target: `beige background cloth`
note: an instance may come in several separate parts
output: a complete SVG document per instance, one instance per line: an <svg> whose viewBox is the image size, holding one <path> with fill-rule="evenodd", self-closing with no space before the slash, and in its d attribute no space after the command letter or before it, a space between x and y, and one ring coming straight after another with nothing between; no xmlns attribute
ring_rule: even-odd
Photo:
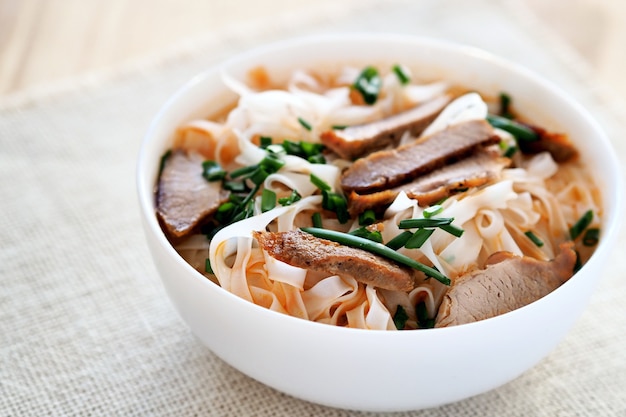
<svg viewBox="0 0 626 417"><path fill-rule="evenodd" d="M589 78L582 62L512 1L482 0L446 0L398 1L366 0L321 8L308 16L279 15L271 22L233 26L180 46L160 59L125 67L114 74L86 77L62 86L0 101L0 330L0 416L44 415L61 416L357 416L366 414L328 408L295 399L270 389L229 367L196 340L175 313L162 288L145 243L135 192L135 162L143 134L160 105L188 78L219 61L261 43L312 33L358 31L392 32L431 36L478 46L525 65L546 76L588 107L610 136L623 164L626 160L626 110L608 88ZM584 314L556 350L521 377L491 392L435 409L393 414L411 416L626 416L626 285L624 279L626 260L621 255L626 239L622 230L614 256Z"/></svg>

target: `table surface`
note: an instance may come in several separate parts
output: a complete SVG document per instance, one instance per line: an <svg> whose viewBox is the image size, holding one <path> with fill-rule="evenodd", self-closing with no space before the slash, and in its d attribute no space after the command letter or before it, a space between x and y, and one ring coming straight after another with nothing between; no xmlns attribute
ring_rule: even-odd
<svg viewBox="0 0 626 417"><path fill-rule="evenodd" d="M169 0L97 0L93 1L73 0L0 0L0 95L18 92L90 72L113 68L118 65L144 57L155 55L195 37L218 30L237 20L243 21L253 18L270 18L277 12L307 13L311 6L308 2L295 2L287 0L267 0L260 2L253 0L181 0L176 2ZM626 99L626 79L623 75L626 59L623 48L626 43L626 1L616 0L525 0L526 8L571 47L589 66L592 75L601 80L621 97ZM316 7L332 4L335 0L315 0Z"/></svg>

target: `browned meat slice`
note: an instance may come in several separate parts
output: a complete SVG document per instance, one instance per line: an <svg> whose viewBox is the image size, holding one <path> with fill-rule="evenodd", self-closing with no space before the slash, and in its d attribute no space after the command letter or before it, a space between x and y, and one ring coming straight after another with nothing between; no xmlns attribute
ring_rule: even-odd
<svg viewBox="0 0 626 417"><path fill-rule="evenodd" d="M159 181L156 198L157 202L157 214L168 235L175 237L182 237L190 233L193 228L213 213L218 208L220 204L227 200L229 193L221 188L221 181L211 182L207 181L202 175L203 170L202 165L204 159L199 153L176 150L166 159Z"/></svg>
<svg viewBox="0 0 626 417"><path fill-rule="evenodd" d="M356 161L343 174L341 180L342 187L348 194L352 191L362 194L367 194L395 187L468 155L481 146L497 143L500 139L495 134L491 125L484 120L473 120L454 125L421 140L390 150L378 151Z"/></svg>
<svg viewBox="0 0 626 417"><path fill-rule="evenodd" d="M560 133L550 132L543 128L528 124L524 124L534 131L539 136L539 140L535 141L518 141L520 149L523 153L528 153L533 154L545 151L548 151L556 162L565 162L578 156L578 152L566 134Z"/></svg>
<svg viewBox="0 0 626 417"><path fill-rule="evenodd" d="M334 275L349 276L360 282L385 289L401 291L410 291L414 286L413 272L410 268L402 267L395 263L384 258L361 249L345 246L325 239L321 239L304 232L298 230L286 232L252 232L255 238L266 252L274 258L293 266Z"/></svg>
<svg viewBox="0 0 626 417"><path fill-rule="evenodd" d="M540 261L533 258L515 256L507 252L497 252L488 259L486 269L473 271L462 276L449 288L438 311L435 327L444 327L473 322L489 318L515 310L536 301L557 288L572 276L577 257L571 241L560 245L560 252L553 261Z"/></svg>
<svg viewBox="0 0 626 417"><path fill-rule="evenodd" d="M499 178L502 170L510 165L511 160L490 152L481 151L450 165L445 166L417 178L409 183L403 184L395 188L370 194L360 195L355 192L350 193L348 200L350 214L355 215L361 213L367 209L381 209L393 202L398 194L403 191L411 198L416 199L421 206L427 206L453 194L474 187L478 187L492 182Z"/></svg>
<svg viewBox="0 0 626 417"><path fill-rule="evenodd" d="M451 96L445 95L403 112L380 120L365 124L352 126L342 129L335 129L321 133L321 142L344 159L351 160L374 151L382 149L390 145L396 146L404 133L408 131L414 136L418 136L437 116L451 100Z"/></svg>

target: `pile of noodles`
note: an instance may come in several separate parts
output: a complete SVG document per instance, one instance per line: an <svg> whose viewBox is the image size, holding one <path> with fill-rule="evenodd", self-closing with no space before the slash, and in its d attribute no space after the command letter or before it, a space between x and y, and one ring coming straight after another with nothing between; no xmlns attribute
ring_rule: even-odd
<svg viewBox="0 0 626 417"><path fill-rule="evenodd" d="M393 316L400 305L409 316L407 327L418 328L415 305L423 301L430 319L435 316L446 287L433 279L426 279L409 293L377 289L345 276L331 276L291 266L267 256L251 236L253 230L287 231L311 225L311 214L321 211L322 197L309 179L312 172L339 192L340 171L351 163L341 159L330 160L327 164L312 164L301 158L288 155L284 166L265 180L264 187L273 191L280 197L297 190L302 199L293 204L262 213L257 196L254 216L221 229L210 242L205 235L194 235L176 245L176 250L202 273L208 256L215 275L204 273L225 289L249 301L278 312L313 321L356 328L395 330ZM588 210L600 214L597 193L578 162L557 165L547 152L528 157L516 153L514 168L506 169L498 181L482 188L469 190L445 199L440 217L454 217L454 224L465 230L459 239L437 229L420 249L399 249L405 255L435 267L453 280L464 272L482 267L489 254L503 250L544 260L552 259L560 243L568 239L567 229ZM224 82L241 97L236 106L220 121L197 120L181 127L175 146L197 150L228 169L260 163L266 152L253 143L260 136L318 143L320 133L337 125L352 125L373 121L445 94L449 87L445 82L402 85L391 71L384 76L381 96L374 105L354 105L350 97L350 86L359 73L357 68L347 68L331 80L301 71L294 72L285 89L255 90L224 75ZM423 134L431 134L452 124L473 119L484 119L490 109L478 93L468 93L454 100L427 129ZM382 234L385 243L402 232L397 225L401 219L422 217L423 208L401 192L384 214ZM357 219L342 225L332 216L323 219L324 227L346 232L359 227ZM545 243L539 248L524 233L530 230ZM504 131L496 130L503 141L512 143L514 139ZM311 125L310 131L302 126L299 118ZM407 136L401 139L405 142L415 139Z"/></svg>

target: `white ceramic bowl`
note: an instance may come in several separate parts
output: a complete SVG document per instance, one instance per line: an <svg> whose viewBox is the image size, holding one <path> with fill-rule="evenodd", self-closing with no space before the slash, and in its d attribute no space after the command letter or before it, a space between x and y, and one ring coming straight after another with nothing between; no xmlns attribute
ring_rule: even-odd
<svg viewBox="0 0 626 417"><path fill-rule="evenodd" d="M294 68L334 68L340 63L357 65L402 63L420 69L423 76L450 80L486 93L509 92L527 117L556 130L567 131L580 150L584 160L591 167L602 192L604 210L601 239L594 255L580 271L559 289L528 306L498 317L463 326L419 331L386 332L342 328L310 322L270 311L234 296L200 275L182 259L168 242L156 219L153 193L160 157L169 146L176 127L186 121L212 113L234 98L221 82L217 67L195 77L169 100L155 118L144 140L138 163L138 189L142 217L149 246L167 292L177 310L196 336L224 361L253 378L290 395L324 405L358 410L387 411L427 408L460 400L495 388L515 378L534 365L555 347L578 318L599 278L615 240L622 208L619 166L609 143L601 128L580 105L537 75L480 50L433 40L405 36L359 34L308 38L278 43L237 56L222 65L230 74L241 79L250 68L263 64L274 77L283 78Z"/></svg>

